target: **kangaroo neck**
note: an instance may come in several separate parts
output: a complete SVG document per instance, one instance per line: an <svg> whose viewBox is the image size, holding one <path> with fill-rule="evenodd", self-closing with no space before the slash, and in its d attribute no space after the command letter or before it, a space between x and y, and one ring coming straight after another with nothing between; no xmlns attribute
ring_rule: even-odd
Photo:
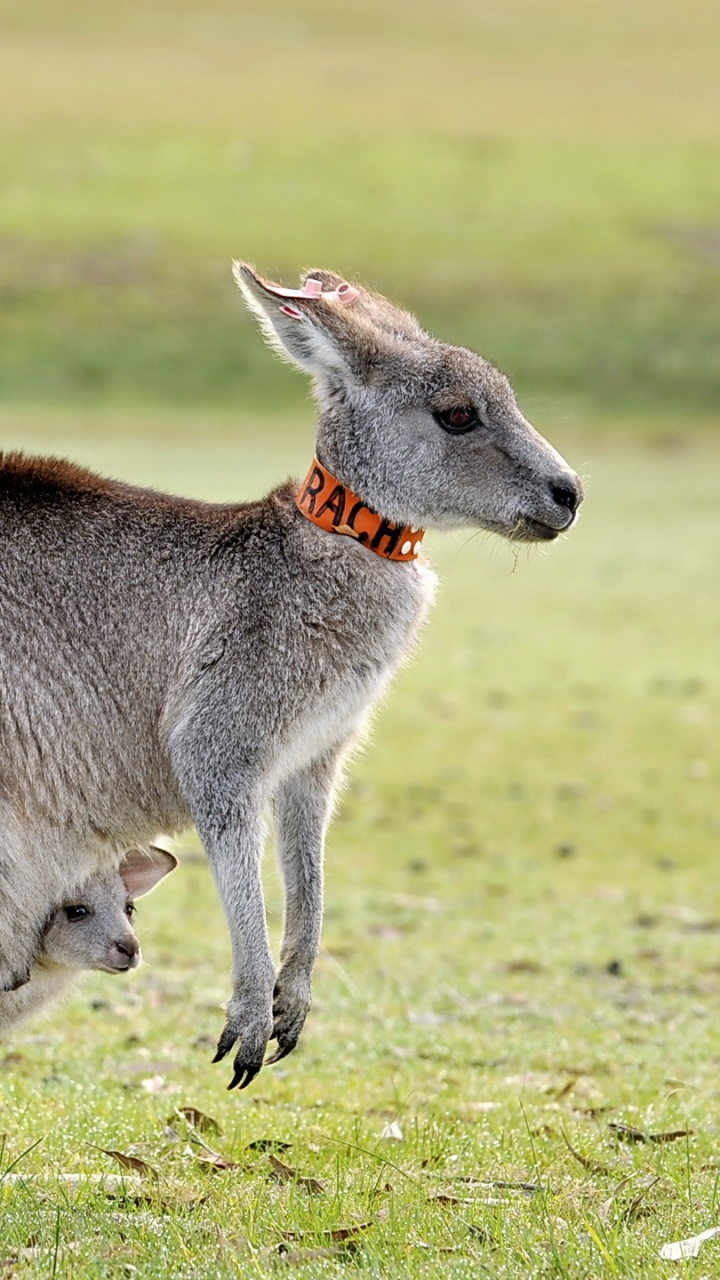
<svg viewBox="0 0 720 1280"><path fill-rule="evenodd" d="M385 559L397 562L412 562L418 557L425 531L408 525L400 525L385 518L373 510L351 489L340 481L315 458L296 495L296 505L303 515L315 525L329 533L353 538L367 549Z"/></svg>

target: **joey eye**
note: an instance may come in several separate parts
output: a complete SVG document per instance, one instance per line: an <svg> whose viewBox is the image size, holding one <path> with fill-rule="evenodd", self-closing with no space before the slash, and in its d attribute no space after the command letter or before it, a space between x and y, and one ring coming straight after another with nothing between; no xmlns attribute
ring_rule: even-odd
<svg viewBox="0 0 720 1280"><path fill-rule="evenodd" d="M82 905L72 905L64 908L66 919L71 922L79 920L89 915L88 908Z"/></svg>
<svg viewBox="0 0 720 1280"><path fill-rule="evenodd" d="M448 409L435 411L434 416L439 425L450 434L463 434L473 429L478 424L478 418L475 409L469 405L455 405Z"/></svg>
<svg viewBox="0 0 720 1280"><path fill-rule="evenodd" d="M126 904L125 913L128 919L132 919L136 913L136 908L134 903L130 902Z"/></svg>

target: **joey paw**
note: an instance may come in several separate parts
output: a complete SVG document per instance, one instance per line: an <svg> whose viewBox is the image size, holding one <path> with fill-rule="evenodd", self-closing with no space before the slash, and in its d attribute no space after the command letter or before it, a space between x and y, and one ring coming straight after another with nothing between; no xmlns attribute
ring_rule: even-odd
<svg viewBox="0 0 720 1280"><path fill-rule="evenodd" d="M3 992L12 992L18 990L30 981L30 970L27 969L20 972L10 973L4 976L0 990Z"/></svg>

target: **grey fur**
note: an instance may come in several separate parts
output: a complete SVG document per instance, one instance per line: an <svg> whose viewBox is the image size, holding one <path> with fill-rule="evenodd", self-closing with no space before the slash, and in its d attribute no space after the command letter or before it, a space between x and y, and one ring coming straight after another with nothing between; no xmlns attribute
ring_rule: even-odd
<svg viewBox="0 0 720 1280"><path fill-rule="evenodd" d="M97 970L113 974L130 971L141 963L141 950L131 919L134 900L150 891L160 880L177 866L177 860L172 853L151 847L148 851L129 850L117 870L98 872L52 912L43 930L38 951L31 965L29 980L16 990L0 993L0 1038L4 1037L22 1021L37 1014L63 995L82 971Z"/></svg>
<svg viewBox="0 0 720 1280"><path fill-rule="evenodd" d="M259 502L236 507L203 504L107 481L64 463L10 457L0 465L0 982L7 989L27 978L49 906L96 871L116 867L129 844L144 844L159 830L178 831L194 820L208 853L228 920L233 950L233 987L216 1061L239 1042L232 1085L245 1085L258 1073L270 1038L277 1038L276 1059L294 1048L306 1016L321 924L323 841L342 760L398 666L410 655L432 601L435 579L426 562L389 563L349 538L323 533L298 512L291 483ZM302 320L285 317L271 288L249 266L236 265L236 279L274 346L313 376L319 406L318 453L324 464L373 508L394 521L421 527L481 526L517 540L549 540L570 526L583 493L576 475L522 417L508 380L477 354L432 340L411 316L367 290L349 308L325 299L297 301ZM264 816L273 804L286 894L285 930L278 978L269 950L260 877ZM447 434L432 413L471 403L479 416L478 428L460 436ZM340 277L313 271L331 289Z"/></svg>

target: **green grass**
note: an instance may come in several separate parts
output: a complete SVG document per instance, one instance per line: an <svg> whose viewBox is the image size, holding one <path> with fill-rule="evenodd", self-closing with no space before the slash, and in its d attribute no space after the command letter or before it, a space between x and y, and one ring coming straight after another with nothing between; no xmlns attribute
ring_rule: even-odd
<svg viewBox="0 0 720 1280"><path fill-rule="evenodd" d="M247 144L227 133L153 134L97 137L50 136L29 148L22 137L4 151L0 180L6 188L0 219L0 396L27 401L69 399L217 403L287 401L297 393L295 381L266 361L252 324L243 314L228 268L233 256L245 256L292 283L302 264L331 265L400 299L440 336L473 346L511 371L519 390L531 395L562 396L615 408L706 411L719 399L716 300L720 283L715 224L720 206L720 171L712 145L644 147L470 139L343 142L302 138Z"/></svg>
<svg viewBox="0 0 720 1280"><path fill-rule="evenodd" d="M525 395L612 412L707 413L718 401L717 320L720 169L717 162L718 81L711 56L720 39L718 7L705 0L685 4L612 1L591 12L564 1L513 0L480 8L468 0L413 3L411 21L402 7L384 3L233 4L134 0L118 8L82 1L12 0L0 23L0 402L168 404L298 403L295 382L266 362L229 279L229 259L243 255L292 283L302 265L328 265L397 296L443 337L473 345L508 369Z"/></svg>
<svg viewBox="0 0 720 1280"><path fill-rule="evenodd" d="M298 1051L240 1095L224 1092L228 1068L210 1064L230 967L225 930L205 862L193 840L181 841L182 869L141 907L139 926L148 965L128 981L95 976L45 1022L28 1027L0 1060L4 1170L1 1256L34 1249L14 1267L20 1277L264 1277L286 1269L277 1247L288 1248L298 1276L631 1278L675 1275L658 1248L719 1222L717 1149L718 841L720 829L716 575L718 449L711 431L658 436L616 423L550 434L588 477L587 509L572 536L545 552L514 555L499 541L429 535L429 552L441 575L442 593L417 658L395 684L366 751L357 758L329 841L324 946L317 969L316 1003ZM54 415L0 415L0 444L67 452L116 475L215 498L251 496L305 464L310 448L309 417L255 422L223 416ZM224 1132L205 1139L239 1168L204 1172L185 1124L167 1117L188 1104L214 1116ZM122 1190L89 1178L76 1190L61 1175L121 1173L97 1147L138 1153L160 1173ZM324 1190L274 1182L268 1154L247 1146L261 1138L289 1142L280 1158ZM693 1134L666 1145L618 1143L610 1121L652 1132L692 1129ZM329 1246L323 1231L367 1223L353 1250L306 1254ZM274 938L279 932L282 899L271 857L266 881ZM718 1244L705 1244L698 1274L714 1274ZM497 1187L497 1182L527 1182L538 1190ZM380 1136L395 1121L403 1139Z"/></svg>

